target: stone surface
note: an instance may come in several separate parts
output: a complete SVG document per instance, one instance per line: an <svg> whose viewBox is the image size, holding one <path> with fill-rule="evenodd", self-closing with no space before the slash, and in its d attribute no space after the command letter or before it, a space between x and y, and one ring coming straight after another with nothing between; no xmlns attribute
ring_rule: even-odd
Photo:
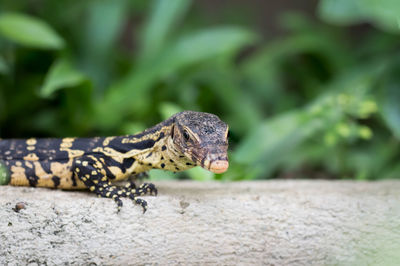
<svg viewBox="0 0 400 266"><path fill-rule="evenodd" d="M149 210L143 215L139 207L125 199L121 213L116 214L116 205L112 200L98 198L90 193L4 186L0 186L0 265L40 264L55 265L66 264L119 265L153 264L166 265L176 264L259 265L394 265L400 264L400 182L393 181L371 182L329 181L271 181L223 183L173 182L156 182L159 189L159 197L143 197L149 202ZM19 213L13 210L18 202Z"/></svg>

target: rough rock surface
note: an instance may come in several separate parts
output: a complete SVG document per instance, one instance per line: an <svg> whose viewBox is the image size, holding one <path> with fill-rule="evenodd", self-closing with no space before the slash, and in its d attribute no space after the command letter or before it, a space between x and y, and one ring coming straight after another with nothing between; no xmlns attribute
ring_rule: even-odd
<svg viewBox="0 0 400 266"><path fill-rule="evenodd" d="M71 264L124 265L151 264L167 265L174 264L261 265L395 265L400 263L400 182L393 181L373 182L327 181L271 181L228 183L175 182L155 182L159 189L159 197L145 197L149 204L149 210L143 215L139 207L125 199L121 213L116 214L116 205L112 200L98 198L87 192L72 192L47 189L0 186L0 265L40 264L55 265ZM17 212L13 210L18 202L24 202L25 208Z"/></svg>

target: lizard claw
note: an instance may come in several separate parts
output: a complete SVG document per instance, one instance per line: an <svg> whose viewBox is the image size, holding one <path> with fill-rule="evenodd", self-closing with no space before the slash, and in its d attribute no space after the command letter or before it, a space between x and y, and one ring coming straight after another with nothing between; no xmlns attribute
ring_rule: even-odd
<svg viewBox="0 0 400 266"><path fill-rule="evenodd" d="M146 201L139 198L136 198L136 196L132 194L131 193L130 197L134 202L134 203L139 205L142 206L143 210L143 215L146 212L147 208L147 203Z"/></svg>
<svg viewBox="0 0 400 266"><path fill-rule="evenodd" d="M150 193L148 194L152 195L154 194L156 197L158 192L158 191L154 184L150 183L144 183L140 186L139 191L140 194L145 194Z"/></svg>
<svg viewBox="0 0 400 266"><path fill-rule="evenodd" d="M142 206L143 210L143 214L146 212L147 208L147 202L144 200L140 199L136 199L135 202L137 204Z"/></svg>
<svg viewBox="0 0 400 266"><path fill-rule="evenodd" d="M123 205L123 202L118 198L119 199L116 198L115 200L117 204L117 213L120 213L121 209Z"/></svg>

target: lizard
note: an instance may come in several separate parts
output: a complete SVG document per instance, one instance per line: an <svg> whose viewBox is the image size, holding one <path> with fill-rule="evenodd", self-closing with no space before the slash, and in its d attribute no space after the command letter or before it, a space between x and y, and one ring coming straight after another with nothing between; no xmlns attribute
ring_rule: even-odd
<svg viewBox="0 0 400 266"><path fill-rule="evenodd" d="M117 205L117 213L121 210L123 203L121 198L126 197L143 208L144 213L147 209L147 202L139 197L146 194L157 195L157 190L153 183L144 183L137 188L134 181L137 177L152 169L161 169L176 172L186 170L196 166L200 166L214 173L223 173L228 169L229 165L227 153L229 126L213 114L193 111L184 111L174 115L162 122L137 134L120 136L85 138L40 138L18 139L0 139L0 170L0 185L6 185L54 188L68 190L87 189L101 197L113 199ZM114 182L123 180L130 180L126 185L119 185Z"/></svg>

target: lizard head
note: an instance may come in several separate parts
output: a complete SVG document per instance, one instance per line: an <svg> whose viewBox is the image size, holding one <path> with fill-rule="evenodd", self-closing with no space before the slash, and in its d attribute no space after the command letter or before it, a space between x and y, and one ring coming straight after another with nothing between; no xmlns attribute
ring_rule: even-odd
<svg viewBox="0 0 400 266"><path fill-rule="evenodd" d="M228 125L222 121L215 115L207 113L190 111L185 111L175 115L171 134L174 147L196 166L200 166L214 173L224 173L229 167L227 152L228 148Z"/></svg>

